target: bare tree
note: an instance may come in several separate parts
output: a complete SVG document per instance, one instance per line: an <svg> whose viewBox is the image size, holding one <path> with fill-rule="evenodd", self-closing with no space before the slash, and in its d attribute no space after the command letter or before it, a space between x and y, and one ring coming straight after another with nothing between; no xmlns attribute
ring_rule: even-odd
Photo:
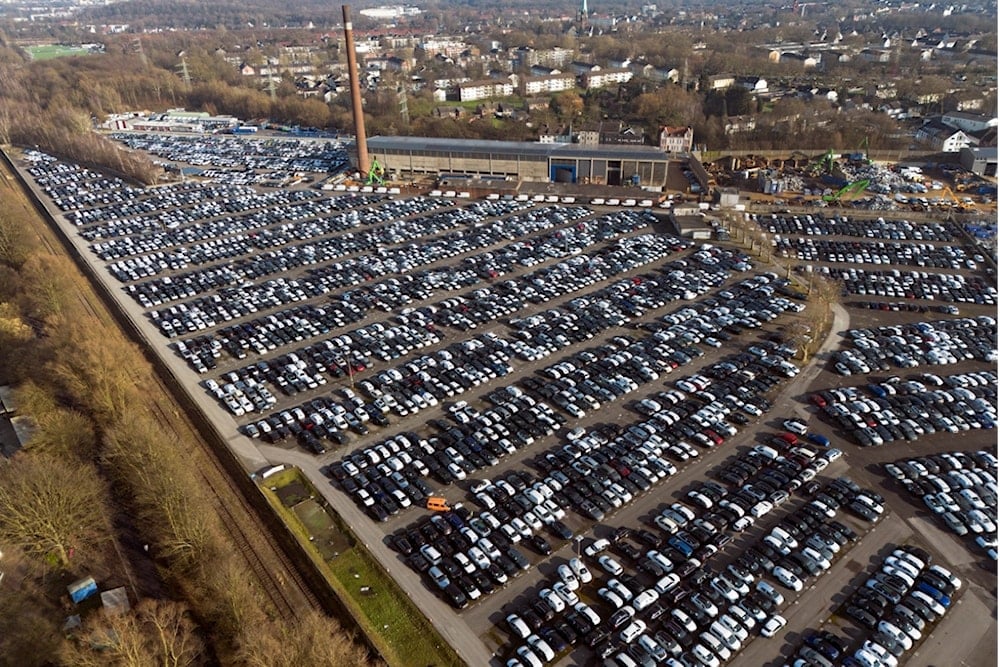
<svg viewBox="0 0 1000 667"><path fill-rule="evenodd" d="M199 485L185 461L175 439L165 435L160 425L147 415L135 410L126 410L119 413L122 417L106 434L103 458L119 482L128 488L133 510L144 524L148 537L156 543L158 553L182 568L211 557L211 540L210 512L205 511L209 503L197 492Z"/></svg>
<svg viewBox="0 0 1000 667"><path fill-rule="evenodd" d="M38 577L37 563L29 559L18 549L5 544L3 558L3 584L0 588L0 608L3 612L0 616L0 655L4 664L34 667L56 664L56 655L62 640L59 630L59 624L64 615L47 591L42 578Z"/></svg>
<svg viewBox="0 0 1000 667"><path fill-rule="evenodd" d="M168 600L144 600L129 612L94 615L74 642L67 643L62 651L64 662L81 667L148 667L190 667L207 663L203 645L189 612L183 604Z"/></svg>
<svg viewBox="0 0 1000 667"><path fill-rule="evenodd" d="M257 631L246 647L241 658L249 667L297 667L301 665L322 665L330 667L349 666L361 666L371 664L363 648L356 644L336 621L317 612L313 611L298 619L297 623L290 625L277 625Z"/></svg>
<svg viewBox="0 0 1000 667"><path fill-rule="evenodd" d="M24 262L28 253L29 245L25 228L22 224L6 212L0 212L0 262L18 269ZM0 114L4 113L0 109Z"/></svg>
<svg viewBox="0 0 1000 667"><path fill-rule="evenodd" d="M98 423L111 424L138 400L134 376L145 364L132 345L119 336L99 335L97 331L67 322L60 330L60 334L69 340L59 355L59 360L49 366L52 374L77 404L88 408Z"/></svg>
<svg viewBox="0 0 1000 667"><path fill-rule="evenodd" d="M48 560L59 567L68 568L73 553L86 552L109 538L105 485L92 466L82 462L41 453L21 452L7 466L0 466L0 540L5 540L23 549L31 557Z"/></svg>

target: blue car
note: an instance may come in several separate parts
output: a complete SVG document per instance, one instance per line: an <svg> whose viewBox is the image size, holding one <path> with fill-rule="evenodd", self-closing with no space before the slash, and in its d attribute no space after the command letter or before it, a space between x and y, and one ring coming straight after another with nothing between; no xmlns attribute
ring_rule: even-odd
<svg viewBox="0 0 1000 667"><path fill-rule="evenodd" d="M809 441L817 445L824 447L830 447L830 441L827 437L820 434L809 433L804 437Z"/></svg>
<svg viewBox="0 0 1000 667"><path fill-rule="evenodd" d="M917 589L923 592L935 600L944 607L950 607L951 598L928 583L924 581L920 581L917 585Z"/></svg>

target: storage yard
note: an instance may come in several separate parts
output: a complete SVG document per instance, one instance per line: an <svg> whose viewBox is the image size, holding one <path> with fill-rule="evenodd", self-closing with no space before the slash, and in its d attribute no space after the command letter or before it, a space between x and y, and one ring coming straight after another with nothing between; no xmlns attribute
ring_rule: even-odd
<svg viewBox="0 0 1000 667"><path fill-rule="evenodd" d="M747 227L767 233L773 261L730 241L697 242L669 231L667 195L641 206L580 197L401 195L389 183L335 192L314 188L347 163L339 142L128 135L129 145L202 170L200 177L145 190L32 151L19 161L74 246L115 294L121 307L253 473L277 462L297 466L468 664L751 665L868 665L992 664L996 657L996 364L995 189L939 167L914 171L869 163L867 157L804 163L778 177L801 194L763 193L783 204L736 213ZM828 336L815 331L813 284L822 276L835 286ZM758 166L736 165L717 184L768 180ZM992 219L958 215L992 207Z"/></svg>

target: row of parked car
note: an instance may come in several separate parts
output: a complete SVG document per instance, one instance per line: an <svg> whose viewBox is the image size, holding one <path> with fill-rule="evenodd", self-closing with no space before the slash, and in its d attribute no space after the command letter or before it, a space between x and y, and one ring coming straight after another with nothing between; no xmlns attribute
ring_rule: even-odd
<svg viewBox="0 0 1000 667"><path fill-rule="evenodd" d="M826 417L862 446L879 446L902 440L913 441L922 435L938 432L958 433L972 429L996 429L996 402L997 382L996 373L983 371L942 377L928 372L911 381L895 376L880 383L872 383L864 387L845 387L821 391L810 397L813 403L822 408Z"/></svg>
<svg viewBox="0 0 1000 667"><path fill-rule="evenodd" d="M763 229L773 234L792 235L806 235L814 237L829 236L844 236L885 240L929 241L952 242L961 237L961 231L954 223L934 221L915 222L904 220L893 220L862 218L852 218L838 213L828 216L817 214L789 215L785 214L749 214L751 220Z"/></svg>
<svg viewBox="0 0 1000 667"><path fill-rule="evenodd" d="M365 310L377 307L390 310L400 303L427 298L434 293L463 287L481 281L483 275L493 279L510 268L501 259L502 251L488 251L466 257L461 265L425 270L401 279L385 275L401 271L397 261L400 255L413 255L415 245L381 254L370 255L310 268L302 279L295 281L298 290L284 301L300 300L323 294L340 301L348 301ZM196 331L206 325L196 321L188 322L196 317L208 324L216 319L224 321L238 316L245 308L255 309L260 300L268 301L272 297L274 285L281 285L284 281L278 279L230 290L223 290L218 294L152 312L151 317L159 320L165 313L175 317L180 310L184 328ZM598 237L607 240L642 226L647 222L635 216L613 216L579 223L575 237L583 243L596 243ZM518 256L570 257L581 252L580 246L563 241L558 230L532 239L539 255L524 240L511 245L519 245ZM423 263L429 263L487 245L495 240L490 234L463 234L450 245L438 237L427 255L416 259ZM611 249L608 256L593 257L593 274L615 259ZM382 281L363 288L353 288L380 277ZM205 270L204 275L215 274L215 268ZM447 278L447 271L463 279ZM165 277L172 285L178 284L173 278ZM409 275L413 268L404 270ZM573 262L583 261L574 257Z"/></svg>
<svg viewBox="0 0 1000 667"><path fill-rule="evenodd" d="M924 314L932 312L942 313L956 315L960 314L960 309L956 306L952 304L947 304L934 306L912 302L860 301L851 301L848 305L861 309L898 312L914 312Z"/></svg>
<svg viewBox="0 0 1000 667"><path fill-rule="evenodd" d="M893 550L891 554L884 557L878 568L841 608L840 614L853 620L870 633L852 655L847 655L842 646L836 651L832 642L821 641L814 644L809 664L821 667L832 667L833 661L842 656L840 664L852 667L895 667L905 661L904 654L913 649L931 630L933 625L945 615L962 584L961 580L944 567L932 564L932 556L917 546L905 545Z"/></svg>
<svg viewBox="0 0 1000 667"><path fill-rule="evenodd" d="M577 573L588 566L571 561L557 570L559 581L538 591L540 602L552 607L550 614L537 614L536 602L504 613L513 635L527 644L515 649L511 664L538 664L552 659L544 650L539 652L527 632L536 632L544 639L552 634L566 641L565 623L575 634L581 615L599 621L598 626L587 629L577 640L585 640L607 664L626 665L665 663L675 665L717 665L729 659L745 645L752 631L767 637L774 636L786 622L776 611L785 598L770 582L757 579L765 562L776 581L794 590L798 587L795 573L767 560L770 554L779 557L766 543L744 554L739 561L715 573L706 562L731 541L716 513L705 510L700 517L696 504L675 503L654 517L670 523L652 522L664 533L620 528L611 539L597 540L583 550L594 562L594 572L612 577L602 584L596 594L612 610L603 620L599 608L580 601L580 586L596 578ZM815 551L819 568L826 563L824 554L858 537L848 527L820 529L818 514L802 513L816 547L806 546L801 558ZM700 487L721 502L727 501L727 491L708 481ZM782 524L802 536L798 522L793 518ZM567 618L545 626L553 613L557 616L566 608ZM640 575L627 574L622 562L635 565ZM775 526L774 533L792 539L787 531ZM707 549L690 550L704 538ZM798 561L789 560L789 567L798 567ZM617 555L606 555L609 548Z"/></svg>
<svg viewBox="0 0 1000 667"><path fill-rule="evenodd" d="M490 267L496 267L495 258L502 253L492 251L465 258L462 264L477 267L478 272L453 266L430 269L397 278L391 277L378 282L331 295L328 304L294 306L266 317L220 329L216 335L204 335L182 340L177 348L195 369L202 373L214 367L216 360L224 350L237 359L244 359L248 353L266 354L280 344L291 342L281 335L283 330L296 341L323 334L334 328L341 328L360 319L373 309L391 311L414 301L427 299L437 291L454 291L480 282L479 273L483 273L479 260L483 257ZM607 277L619 269L619 250L606 253L598 252L589 259L585 273L595 277ZM616 216L614 220L598 220L601 238L613 238L623 232L632 230L639 222L632 218ZM213 316L196 314L190 318L185 311L177 313L182 319L178 322L170 321L169 329L187 328L186 320L195 319L192 326L197 328L214 322ZM536 285L524 285L524 299L536 303L541 302L549 289L550 281ZM223 317L244 316L255 305L236 301L237 309L235 315L229 314L219 300L219 309ZM422 307L417 315L434 316L439 308L435 306ZM516 292L521 290L518 283L508 281L502 285L504 289ZM305 318L315 323L315 330L305 329L300 322ZM447 324L456 315L452 313L435 318ZM580 256L571 259L573 268L579 266ZM467 300L462 298L458 303L463 307ZM496 273L495 268L489 268L488 274ZM280 318L284 322L274 322L274 318ZM406 319L407 314L395 316Z"/></svg>
<svg viewBox="0 0 1000 667"><path fill-rule="evenodd" d="M611 306L612 302L626 308L623 301L636 295L622 293L613 285L597 293L596 298L579 297L569 303L575 309L566 312L551 310L516 325L522 334L530 327L537 328L537 339L523 336L508 340L491 333L453 345L449 349L421 357L358 382L359 389L368 398L376 401L384 395L394 400L389 407L402 417L434 403L423 394L429 393L437 400L457 395L495 375L508 374L511 369L508 360L512 353L524 358L537 359L571 343L581 341L621 321L607 318L619 311ZM527 379L525 386L543 398L551 400L575 417L584 414L568 392L590 397L590 403L578 398L589 410L598 401L610 400L678 365L677 359L689 361L693 357L679 351L676 344L655 342L650 335L645 344L638 344L631 350L610 350L627 356L631 371L617 378L602 368L591 382L553 392L541 385L541 380ZM299 354L292 365L279 360L285 367L305 365L305 373L314 378L323 376L320 367L337 373L337 364L352 360L367 363L371 357L330 349L331 343L308 347L309 355ZM756 314L756 324L773 318L792 303L782 300L765 304L758 300L753 311L736 304L745 320ZM648 289L657 283L651 279L644 282L649 300L659 293L658 301L646 303L657 306L669 299L679 298L679 293ZM274 371L266 361L236 371L244 378ZM577 360L595 364L608 356L609 350L583 352ZM752 291L769 278L765 277L732 289ZM290 380L279 389L287 394L295 385ZM400 317L420 319L421 309ZM670 331L660 331L660 340L669 341ZM323 354L322 360L317 359L317 350ZM310 429L310 424L300 424L303 428Z"/></svg>
<svg viewBox="0 0 1000 667"><path fill-rule="evenodd" d="M197 230L186 226L157 235L137 238L125 244L118 239L96 242L91 247L101 258L124 257L110 264L111 272L122 282L160 275L168 270L209 265L231 259L228 265L235 275L248 279L269 275L279 270L334 260L354 253L370 251L382 245L402 243L415 237L456 229L468 211L437 212L431 200L416 198L404 206L394 200L375 202L355 197L346 198L354 201L339 201L334 204L306 199L288 207L287 218L276 218L272 209L262 208L235 216L219 209L220 204L210 204L211 210L188 211L189 216L202 215L205 219L189 221ZM139 292L144 298L165 301L170 297L169 282L160 278L140 283ZM172 278L188 284L203 284L202 271L194 270ZM273 199L303 199L314 195L297 194ZM424 216L394 219L393 214ZM263 207L271 203L265 200L257 203Z"/></svg>
<svg viewBox="0 0 1000 667"><path fill-rule="evenodd" d="M481 225L481 218L489 214L489 210L502 207L499 203L473 202L461 217L467 228L435 236L419 244L411 242L385 246L379 242L377 232L362 248L349 236L347 240L337 237L324 241L324 253L300 252L298 246L283 247L219 266L211 266L175 276L165 276L129 286L128 292L142 303L144 299L154 305L218 290L221 285L241 285L237 288L177 304L187 310L203 310L217 319L219 297L225 297L225 305L232 307L234 295L245 301L259 300L262 291L266 294L272 284L279 283L282 279L270 280L258 285L250 284L253 280L307 265L303 275L293 281L311 297L324 295L347 286L360 285L373 279L417 270L430 264L499 243L513 235L531 235L571 221L587 212L585 208L569 212L558 210L547 214L530 212L497 220L487 225ZM561 240L552 246L554 253L572 254L570 246ZM172 312L169 308L153 311L150 316L159 317ZM307 242L306 249L314 248ZM547 237L552 244L553 235Z"/></svg>
<svg viewBox="0 0 1000 667"><path fill-rule="evenodd" d="M289 174L299 172L337 174L348 166L347 148L340 140L310 141L286 138L234 136L218 134L178 135L131 133L112 133L111 138L135 150L141 150L169 161L189 164L231 169L235 171L258 170L276 171Z"/></svg>
<svg viewBox="0 0 1000 667"><path fill-rule="evenodd" d="M964 248L947 245L935 245L928 243L917 243L877 241L844 241L775 235L773 241L776 253L803 261L817 261L862 264L891 265L907 265L958 270L962 269L975 270L978 262L967 256ZM979 262L985 261L980 255Z"/></svg>
<svg viewBox="0 0 1000 667"><path fill-rule="evenodd" d="M872 329L853 329L844 333L851 347L838 351L832 358L835 371L842 375L870 373L874 369L886 370L891 367L911 368L923 365L944 365L969 360L997 361L997 328L995 319L987 316L972 318L916 322L903 325L883 326Z"/></svg>
<svg viewBox="0 0 1000 667"><path fill-rule="evenodd" d="M912 495L921 499L924 505L954 533L959 536L969 536L991 559L996 560L997 536L997 459L990 453L983 450L969 453L956 452L902 459L884 465L885 472L896 480Z"/></svg>
<svg viewBox="0 0 1000 667"><path fill-rule="evenodd" d="M978 275L968 276L952 273L929 273L925 271L869 270L854 268L841 269L823 265L814 270L840 282L845 294L878 296L882 297L933 300L949 302L995 305L997 301L997 291L995 286Z"/></svg>

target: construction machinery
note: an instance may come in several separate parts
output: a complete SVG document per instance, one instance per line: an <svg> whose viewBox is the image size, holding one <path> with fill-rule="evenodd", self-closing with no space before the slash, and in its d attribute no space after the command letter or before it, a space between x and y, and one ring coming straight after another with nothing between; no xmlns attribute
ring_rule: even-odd
<svg viewBox="0 0 1000 667"><path fill-rule="evenodd" d="M867 178L848 183L833 194L823 196L823 200L828 203L840 203L842 199L845 195L853 195L864 191L868 186L870 182Z"/></svg>
<svg viewBox="0 0 1000 667"><path fill-rule="evenodd" d="M808 171L814 175L823 174L829 174L833 172L835 161L834 153L832 149L828 149L826 153L818 159L808 166Z"/></svg>
<svg viewBox="0 0 1000 667"><path fill-rule="evenodd" d="M377 159L378 158L372 158L371 165L366 178L365 185L378 185L380 186L385 184L384 169Z"/></svg>
<svg viewBox="0 0 1000 667"><path fill-rule="evenodd" d="M954 205L956 210L964 212L968 209L968 205L960 200L950 186L944 185L941 192L945 193Z"/></svg>

